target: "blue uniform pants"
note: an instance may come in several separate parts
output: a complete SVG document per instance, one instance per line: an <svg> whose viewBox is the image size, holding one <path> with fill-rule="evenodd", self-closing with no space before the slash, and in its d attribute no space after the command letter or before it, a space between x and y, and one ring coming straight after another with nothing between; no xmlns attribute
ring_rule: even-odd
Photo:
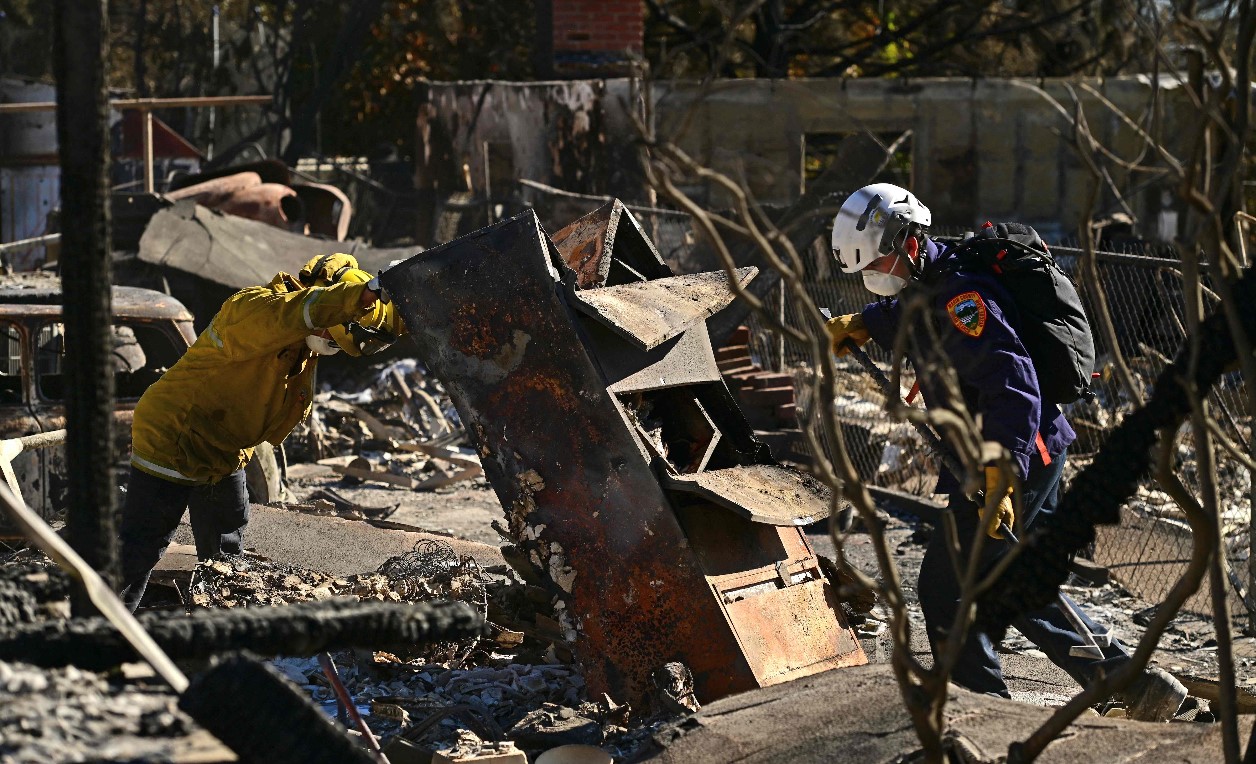
<svg viewBox="0 0 1256 764"><path fill-rule="evenodd" d="M185 509L189 510L192 529L198 558L204 560L223 554L241 554L244 529L250 516L244 470L238 470L214 484L190 486L161 479L132 467L120 525L120 554L122 581L121 598L132 611L138 607L154 567L164 554L175 533Z"/></svg>
<svg viewBox="0 0 1256 764"><path fill-rule="evenodd" d="M1130 659L1118 641L1103 649L1104 658L1100 660L1069 656L1070 648L1085 644L1057 605L1051 605L1020 617L1012 624L1054 662L1084 687L1100 671L1110 673ZM918 586L918 593L934 658L938 658L958 607L960 586L954 572L942 529L936 528L923 558ZM973 691L1010 698L993 641L984 633L971 628L953 672L953 682ZM1032 530L1034 523L1055 510L1059 500L1065 457L1060 454L1047 466L1035 457L1022 487L1021 521L1026 533ZM979 507L963 494L952 494L946 510L955 518L961 550L961 571L969 556L975 531L979 523ZM982 547L980 569L985 569L1012 547L1010 541L986 538ZM1095 636L1107 633L1107 629L1096 624L1068 600Z"/></svg>

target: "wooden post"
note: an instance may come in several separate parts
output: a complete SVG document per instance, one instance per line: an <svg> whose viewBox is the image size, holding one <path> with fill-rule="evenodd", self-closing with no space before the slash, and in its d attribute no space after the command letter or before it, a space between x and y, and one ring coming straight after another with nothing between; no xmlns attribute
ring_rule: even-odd
<svg viewBox="0 0 1256 764"><path fill-rule="evenodd" d="M111 280L108 207L109 183L108 103L105 77L107 50L107 0L56 0L54 7L54 67L57 89L57 133L61 168L62 252L61 267L66 345L65 368L68 384L66 400L69 507L67 519L68 540L74 549L111 584L116 581L117 547L115 523L112 425L114 382L110 353L111 307ZM71 604L75 614L94 611L82 589L74 591Z"/></svg>

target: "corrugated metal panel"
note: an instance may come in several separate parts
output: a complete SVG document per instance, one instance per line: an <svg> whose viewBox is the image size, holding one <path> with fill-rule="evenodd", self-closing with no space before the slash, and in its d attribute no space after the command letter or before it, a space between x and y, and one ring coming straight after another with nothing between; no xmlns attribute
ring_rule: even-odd
<svg viewBox="0 0 1256 764"><path fill-rule="evenodd" d="M60 185L60 167L54 165L0 168L0 241L9 242L35 237L47 233L48 214L59 205ZM40 246L10 253L7 257L15 270L32 270L46 261L46 246Z"/></svg>

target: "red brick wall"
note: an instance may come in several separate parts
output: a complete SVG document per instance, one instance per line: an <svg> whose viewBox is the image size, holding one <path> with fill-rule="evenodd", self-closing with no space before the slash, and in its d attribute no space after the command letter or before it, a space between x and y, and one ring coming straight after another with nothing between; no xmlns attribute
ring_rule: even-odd
<svg viewBox="0 0 1256 764"><path fill-rule="evenodd" d="M555 53L581 51L600 52L643 51L644 6L642 0L552 0L553 49Z"/></svg>

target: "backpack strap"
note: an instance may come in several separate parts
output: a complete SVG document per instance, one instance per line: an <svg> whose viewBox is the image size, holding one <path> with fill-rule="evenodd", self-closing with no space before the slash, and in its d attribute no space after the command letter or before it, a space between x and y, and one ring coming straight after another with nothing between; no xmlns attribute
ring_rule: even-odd
<svg viewBox="0 0 1256 764"><path fill-rule="evenodd" d="M1035 434L1035 444L1041 459L1044 466L1051 464L1052 460L1040 431Z"/></svg>

